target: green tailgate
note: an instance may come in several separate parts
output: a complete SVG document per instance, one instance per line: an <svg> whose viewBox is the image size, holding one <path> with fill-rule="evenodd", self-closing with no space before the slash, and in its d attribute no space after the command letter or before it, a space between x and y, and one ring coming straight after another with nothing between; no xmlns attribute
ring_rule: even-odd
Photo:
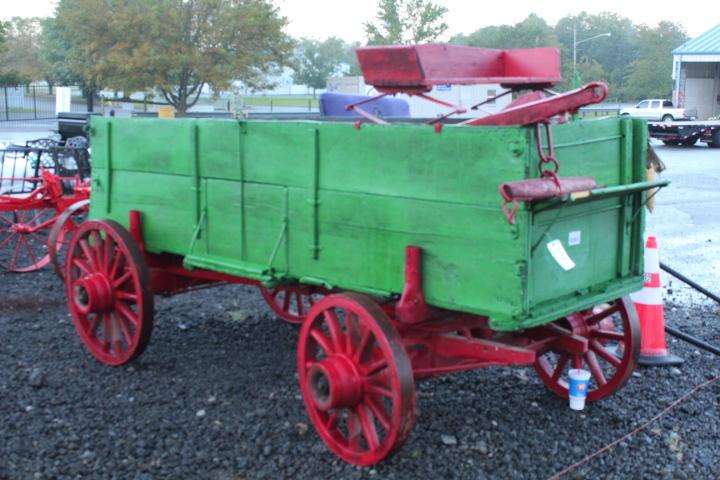
<svg viewBox="0 0 720 480"><path fill-rule="evenodd" d="M187 268L204 268L261 280L269 285L295 280L381 295L399 294L403 288L405 246L423 247L423 287L428 302L440 307L488 315L494 329L513 330L554 320L560 316L638 290L642 284L643 191L614 192L580 201L552 201L520 206L516 224L510 226L500 210L499 183L536 177L537 156L533 129L520 127L445 127L439 135L426 125L363 125L361 129L340 123L92 118L93 175L91 218L112 218L127 225L129 210L142 210L146 249L152 252L167 252L183 256ZM646 133L641 124L623 118L575 123L552 127L562 175L594 176L603 188L627 185L644 180ZM547 242L559 239L576 266L566 272L549 253Z"/></svg>

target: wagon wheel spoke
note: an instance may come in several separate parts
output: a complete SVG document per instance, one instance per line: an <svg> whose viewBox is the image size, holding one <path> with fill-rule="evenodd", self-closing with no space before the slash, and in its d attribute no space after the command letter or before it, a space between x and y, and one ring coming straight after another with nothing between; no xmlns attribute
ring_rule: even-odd
<svg viewBox="0 0 720 480"><path fill-rule="evenodd" d="M24 239L23 235L19 235L14 250L10 264L9 268L11 271L16 269L17 265L17 261L19 254L21 245Z"/></svg>
<svg viewBox="0 0 720 480"><path fill-rule="evenodd" d="M97 329L101 320L101 315L97 314L95 314L92 319L88 324L87 333L93 337L97 337Z"/></svg>
<svg viewBox="0 0 720 480"><path fill-rule="evenodd" d="M593 339L590 343L590 348L599 356L605 360L613 366L617 368L621 365L621 360L605 349L600 343Z"/></svg>
<svg viewBox="0 0 720 480"><path fill-rule="evenodd" d="M287 291L283 294L282 309L285 311L289 311L290 305L290 296Z"/></svg>
<svg viewBox="0 0 720 480"><path fill-rule="evenodd" d="M597 324L604 319L618 312L620 308L618 304L615 304L597 313L592 314L585 319L585 321L590 327Z"/></svg>
<svg viewBox="0 0 720 480"><path fill-rule="evenodd" d="M553 372L552 379L553 381L557 381L560 378L564 371L570 357L568 353L561 354L556 367Z"/></svg>
<svg viewBox="0 0 720 480"><path fill-rule="evenodd" d="M37 214L29 220L22 222L31 225L32 225L39 220L42 216L47 210L47 208L42 208L44 209L39 210Z"/></svg>
<svg viewBox="0 0 720 480"><path fill-rule="evenodd" d="M132 324L136 327L138 326L138 319L137 314L134 313L131 308L121 301L117 301L115 306L116 308L116 312L126 319Z"/></svg>
<svg viewBox="0 0 720 480"><path fill-rule="evenodd" d="M594 377L597 384L600 388L601 387L608 383L603 373L602 369L594 352L588 351L585 355L585 359L588 366L593 377Z"/></svg>
<svg viewBox="0 0 720 480"><path fill-rule="evenodd" d="M100 271L99 265L94 255L93 249L91 248L87 239L81 239L80 242L80 246L85 258L90 265L93 271Z"/></svg>
<svg viewBox="0 0 720 480"><path fill-rule="evenodd" d="M113 281L113 286L115 289L119 289L121 287L128 281L132 279L132 272L130 271L126 271L125 273L118 278L114 280Z"/></svg>
<svg viewBox="0 0 720 480"><path fill-rule="evenodd" d="M327 419L324 424L325 427L329 430L335 430L337 427L339 418L339 414L338 410L336 410L329 415L328 415Z"/></svg>
<svg viewBox="0 0 720 480"><path fill-rule="evenodd" d="M392 398L392 391L390 387L384 385L380 385L375 383L371 383L366 386L365 391L368 394L380 396L388 398Z"/></svg>
<svg viewBox="0 0 720 480"><path fill-rule="evenodd" d="M293 313L301 317L302 317L307 313L304 304L303 295L298 291L294 291L290 293L292 300L290 310Z"/></svg>
<svg viewBox="0 0 720 480"><path fill-rule="evenodd" d="M363 367L365 371L365 374L368 378L378 374L388 367L387 359L381 358L368 365Z"/></svg>
<svg viewBox="0 0 720 480"><path fill-rule="evenodd" d="M362 333L362 336L357 346L352 354L352 359L354 363L357 363L362 357L370 342L372 334L368 329Z"/></svg>
<svg viewBox="0 0 720 480"><path fill-rule="evenodd" d="M344 336L341 329L338 317L334 311L329 310L324 312L325 318L325 323L329 329L330 335L333 345L333 351L338 353L343 352Z"/></svg>
<svg viewBox="0 0 720 480"><path fill-rule="evenodd" d="M109 352L111 344L113 338L112 331L112 327L108 314L101 314L101 318L103 337L103 343L102 347L105 352Z"/></svg>
<svg viewBox="0 0 720 480"><path fill-rule="evenodd" d="M72 265L76 266L78 268L86 275L88 275L93 271L90 265L89 265L84 261L79 258L73 258L72 261Z"/></svg>
<svg viewBox="0 0 720 480"><path fill-rule="evenodd" d="M357 409L356 412L359 418L360 423L366 442L367 446L370 451L376 451L380 446L379 437L374 423L372 414L370 409L363 404L360 404Z"/></svg>
<svg viewBox="0 0 720 480"><path fill-rule="evenodd" d="M387 432L390 428L390 418L382 402L377 400L377 397L369 396L366 399L366 404L372 411L375 417Z"/></svg>
<svg viewBox="0 0 720 480"><path fill-rule="evenodd" d="M11 242L11 240L17 236L17 233L15 232L10 232L10 233L4 240L0 241L0 248L4 248L5 246Z"/></svg>
<svg viewBox="0 0 720 480"><path fill-rule="evenodd" d="M29 255L33 265L35 265L39 262L30 243L28 239L25 239L26 248L27 248Z"/></svg>
<svg viewBox="0 0 720 480"><path fill-rule="evenodd" d="M334 353L334 349L329 339L318 329L314 329L310 331L310 335L325 353L329 355L329 354Z"/></svg>
<svg viewBox="0 0 720 480"><path fill-rule="evenodd" d="M347 424L348 432L348 445L351 450L356 451L361 451L361 445L360 445L362 434L362 427L357 414L355 411L350 411L348 414Z"/></svg>
<svg viewBox="0 0 720 480"><path fill-rule="evenodd" d="M113 260L112 266L109 273L109 279L116 279L121 267L124 266L124 258L122 255L115 253Z"/></svg>
<svg viewBox="0 0 720 480"><path fill-rule="evenodd" d="M624 336L622 333L611 331L599 329L591 331L591 336L597 338L608 340L612 340L620 342L624 342Z"/></svg>

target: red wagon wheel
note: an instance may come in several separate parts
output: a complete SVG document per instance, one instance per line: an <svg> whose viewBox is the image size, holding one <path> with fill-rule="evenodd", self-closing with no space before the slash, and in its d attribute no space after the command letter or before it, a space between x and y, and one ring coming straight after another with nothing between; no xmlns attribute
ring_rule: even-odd
<svg viewBox="0 0 720 480"><path fill-rule="evenodd" d="M376 303L363 295L349 293L330 295L314 305L301 329L298 346L298 362L299 380L306 409L318 433L331 450L344 460L355 465L370 465L380 462L401 446L412 430L415 413L415 390L412 368L400 337L387 316Z"/></svg>
<svg viewBox="0 0 720 480"><path fill-rule="evenodd" d="M588 339L589 349L585 354L580 355L556 349L539 351L534 366L543 382L551 391L564 398L569 396L568 370L572 368L585 368L591 372L591 376L587 397L588 401L600 400L619 390L627 381L636 367L640 351L640 326L635 309L628 297L624 297L597 308L573 314L555 323L564 328L569 328L574 334Z"/></svg>
<svg viewBox="0 0 720 480"><path fill-rule="evenodd" d="M144 257L126 229L112 220L87 221L78 227L70 241L65 265L66 293L75 328L90 353L101 362L113 366L125 364L141 354L149 342L153 324L153 295L150 289L149 276Z"/></svg>
<svg viewBox="0 0 720 480"><path fill-rule="evenodd" d="M47 244L48 233L56 216L55 210L51 208L40 208L42 209L20 210L0 214L0 265L12 272L21 273L31 272L39 269L50 263L50 259Z"/></svg>
<svg viewBox="0 0 720 480"><path fill-rule="evenodd" d="M318 300L328 294L327 290L321 287L305 285L299 286L281 286L275 287L270 290L263 286L260 287L260 291L268 304L278 317L290 323L301 324L312 307Z"/></svg>

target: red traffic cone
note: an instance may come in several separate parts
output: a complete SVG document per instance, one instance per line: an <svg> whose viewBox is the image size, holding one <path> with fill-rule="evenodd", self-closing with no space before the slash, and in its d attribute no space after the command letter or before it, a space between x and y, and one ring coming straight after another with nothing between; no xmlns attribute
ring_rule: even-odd
<svg viewBox="0 0 720 480"><path fill-rule="evenodd" d="M645 282L642 290L631 295L638 314L641 330L641 352L638 364L646 366L670 366L682 364L682 359L668 352L665 334L664 309L662 297L658 248L656 236L649 236L646 242L644 267L645 271Z"/></svg>

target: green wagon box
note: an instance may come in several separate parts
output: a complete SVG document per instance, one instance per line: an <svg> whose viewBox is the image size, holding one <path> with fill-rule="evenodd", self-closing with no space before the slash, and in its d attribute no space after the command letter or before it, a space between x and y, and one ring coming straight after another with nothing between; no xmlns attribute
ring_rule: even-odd
<svg viewBox="0 0 720 480"><path fill-rule="evenodd" d="M646 125L623 119L571 123L554 128L555 148L564 173L593 176L604 191L583 200L566 200L523 206L514 225L509 225L500 208L499 184L532 175L538 162L532 129L513 127L483 128L446 127L440 135L422 125L366 126L357 131L346 124L298 122L247 122L206 120L94 119L92 130L93 152L93 181L92 218L110 218L127 225L129 211L142 210L145 248L152 253L182 255L185 267L208 269L262 281L268 286L298 282L389 297L403 292L406 245L423 248L424 293L430 305L488 316L493 330L516 330L541 324L641 289L643 266L641 195L634 189L645 180ZM546 244L558 239L576 266L567 271L553 257Z"/></svg>

